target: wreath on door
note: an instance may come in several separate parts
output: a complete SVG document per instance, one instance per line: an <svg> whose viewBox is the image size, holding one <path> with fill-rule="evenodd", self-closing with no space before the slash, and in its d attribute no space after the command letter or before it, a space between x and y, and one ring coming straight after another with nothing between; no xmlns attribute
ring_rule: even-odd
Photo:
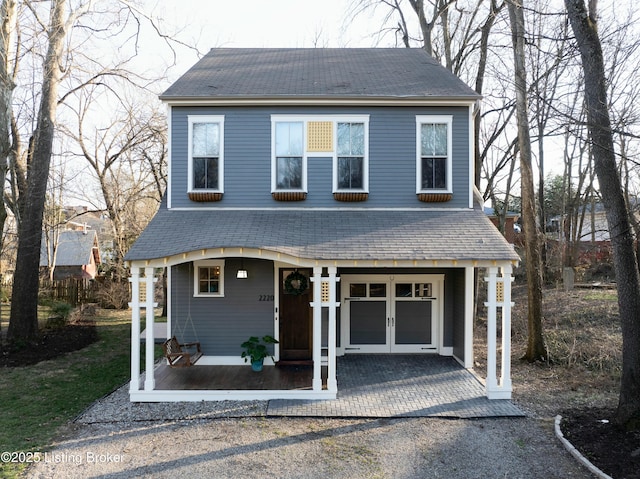
<svg viewBox="0 0 640 479"><path fill-rule="evenodd" d="M308 281L306 276L296 270L288 275L285 279L284 284L285 291L289 294L300 295L304 293L308 287Z"/></svg>

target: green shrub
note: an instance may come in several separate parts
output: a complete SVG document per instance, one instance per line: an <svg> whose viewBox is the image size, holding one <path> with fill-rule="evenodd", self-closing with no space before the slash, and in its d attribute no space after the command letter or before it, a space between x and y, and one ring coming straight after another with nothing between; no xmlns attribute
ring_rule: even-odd
<svg viewBox="0 0 640 479"><path fill-rule="evenodd" d="M47 301L46 305L49 309L49 314L46 320L45 327L48 328L61 328L67 325L71 313L74 308L71 304L61 301Z"/></svg>
<svg viewBox="0 0 640 479"><path fill-rule="evenodd" d="M70 314L73 309L72 305L68 303L60 301L57 301L52 304L51 309L51 314L57 316L61 316L67 320Z"/></svg>

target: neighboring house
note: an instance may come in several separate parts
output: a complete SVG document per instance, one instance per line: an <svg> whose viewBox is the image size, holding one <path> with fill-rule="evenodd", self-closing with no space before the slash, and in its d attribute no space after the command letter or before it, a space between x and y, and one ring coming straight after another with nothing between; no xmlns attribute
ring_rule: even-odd
<svg viewBox="0 0 640 479"><path fill-rule="evenodd" d="M57 244L53 280L61 280L70 278L81 279L94 279L97 273L99 264L101 263L99 246L96 232L87 230L66 230L60 232ZM48 258L53 255L54 247L53 238L48 242L43 234L40 258L40 268L43 275L48 275Z"/></svg>
<svg viewBox="0 0 640 479"><path fill-rule="evenodd" d="M102 262L108 262L112 257L113 245L113 232L108 215L103 211L90 211L87 206L65 206L64 210L67 221L64 226L68 229L83 230L87 228L94 230L97 233Z"/></svg>
<svg viewBox="0 0 640 479"><path fill-rule="evenodd" d="M577 236L577 240L583 242L595 243L610 242L610 236L608 224L603 203L596 203L594 204L588 204L582 208L579 213L580 225L580 230L578 235L574 235L573 230L573 226L569 215L562 216L558 215L549 219L547 225L547 235L555 239L564 239L563 236L573 237ZM636 218L639 218L638 209L637 205L639 201L635 198L630 198L629 201L632 211ZM564 231L564 235L560 232Z"/></svg>
<svg viewBox="0 0 640 479"><path fill-rule="evenodd" d="M610 237L606 215L604 209L600 208L593 213L587 211L581 223L580 231L577 237L577 241L582 242L589 243L610 242ZM546 232L548 238L559 240L565 240L566 237L573 237L573 228L569 217L558 216L554 216L547 221Z"/></svg>
<svg viewBox="0 0 640 479"><path fill-rule="evenodd" d="M504 216L504 235L508 242L515 245L516 239L516 234L521 232L521 226L517 222L519 218L519 214L514 212L508 211L505 216L503 213L498 214L493 207L484 207L484 211L496 228L499 228L501 218L500 214Z"/></svg>
<svg viewBox="0 0 640 479"><path fill-rule="evenodd" d="M168 189L159 211L127 254L132 276L132 377L129 394L132 401L160 401L337 397L336 357L347 354L431 354L455 357L464 368L473 368L474 272L486 267L488 334L487 397L510 398L510 329L512 268L520 258L483 212L473 182L473 110L479 96L421 49L213 49L159 97L169 106L170 162ZM207 365L243 365L240 344L250 336L274 335L280 341L273 351L277 364L311 364L312 376L307 387L293 390L277 387L255 391L205 389L157 387L159 372L141 376L140 322L146 309L146 330L153 332L153 269L168 267L169 304L167 335L178 334L181 341L200 340L204 356L191 370ZM154 371L153 341L147 338L144 354L147 372Z"/></svg>

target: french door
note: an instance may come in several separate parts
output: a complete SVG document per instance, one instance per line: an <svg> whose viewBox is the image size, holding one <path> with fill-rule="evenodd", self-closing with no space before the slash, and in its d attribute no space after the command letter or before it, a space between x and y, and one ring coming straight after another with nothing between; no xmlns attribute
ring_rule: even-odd
<svg viewBox="0 0 640 479"><path fill-rule="evenodd" d="M342 342L345 346L345 352L376 353L401 353L436 352L438 345L438 331L441 315L441 297L443 289L443 275L367 275L359 276L343 275L341 279L342 297L341 309L344 326Z"/></svg>

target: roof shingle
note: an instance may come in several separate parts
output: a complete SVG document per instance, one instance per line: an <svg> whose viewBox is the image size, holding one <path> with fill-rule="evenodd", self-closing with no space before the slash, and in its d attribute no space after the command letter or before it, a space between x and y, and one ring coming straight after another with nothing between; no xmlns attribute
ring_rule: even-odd
<svg viewBox="0 0 640 479"><path fill-rule="evenodd" d="M408 210L404 211L342 210L232 210L206 211L200 210L180 211L161 208L125 257L129 261L151 260L208 248L237 247L262 249L307 259L328 260L493 260L519 261L518 255L483 213L477 210Z"/></svg>
<svg viewBox="0 0 640 479"><path fill-rule="evenodd" d="M159 97L165 101L195 99L298 97L315 98L326 98L461 99L474 102L480 96L421 49L393 48L331 48L327 49L291 48L270 49L222 48L213 49L181 77Z"/></svg>
<svg viewBox="0 0 640 479"><path fill-rule="evenodd" d="M96 232L92 231L88 232L71 230L61 231L58 240L56 256L56 266L80 266L90 264L93 248L97 245ZM41 246L40 262L40 266L47 266L47 243L43 234Z"/></svg>

